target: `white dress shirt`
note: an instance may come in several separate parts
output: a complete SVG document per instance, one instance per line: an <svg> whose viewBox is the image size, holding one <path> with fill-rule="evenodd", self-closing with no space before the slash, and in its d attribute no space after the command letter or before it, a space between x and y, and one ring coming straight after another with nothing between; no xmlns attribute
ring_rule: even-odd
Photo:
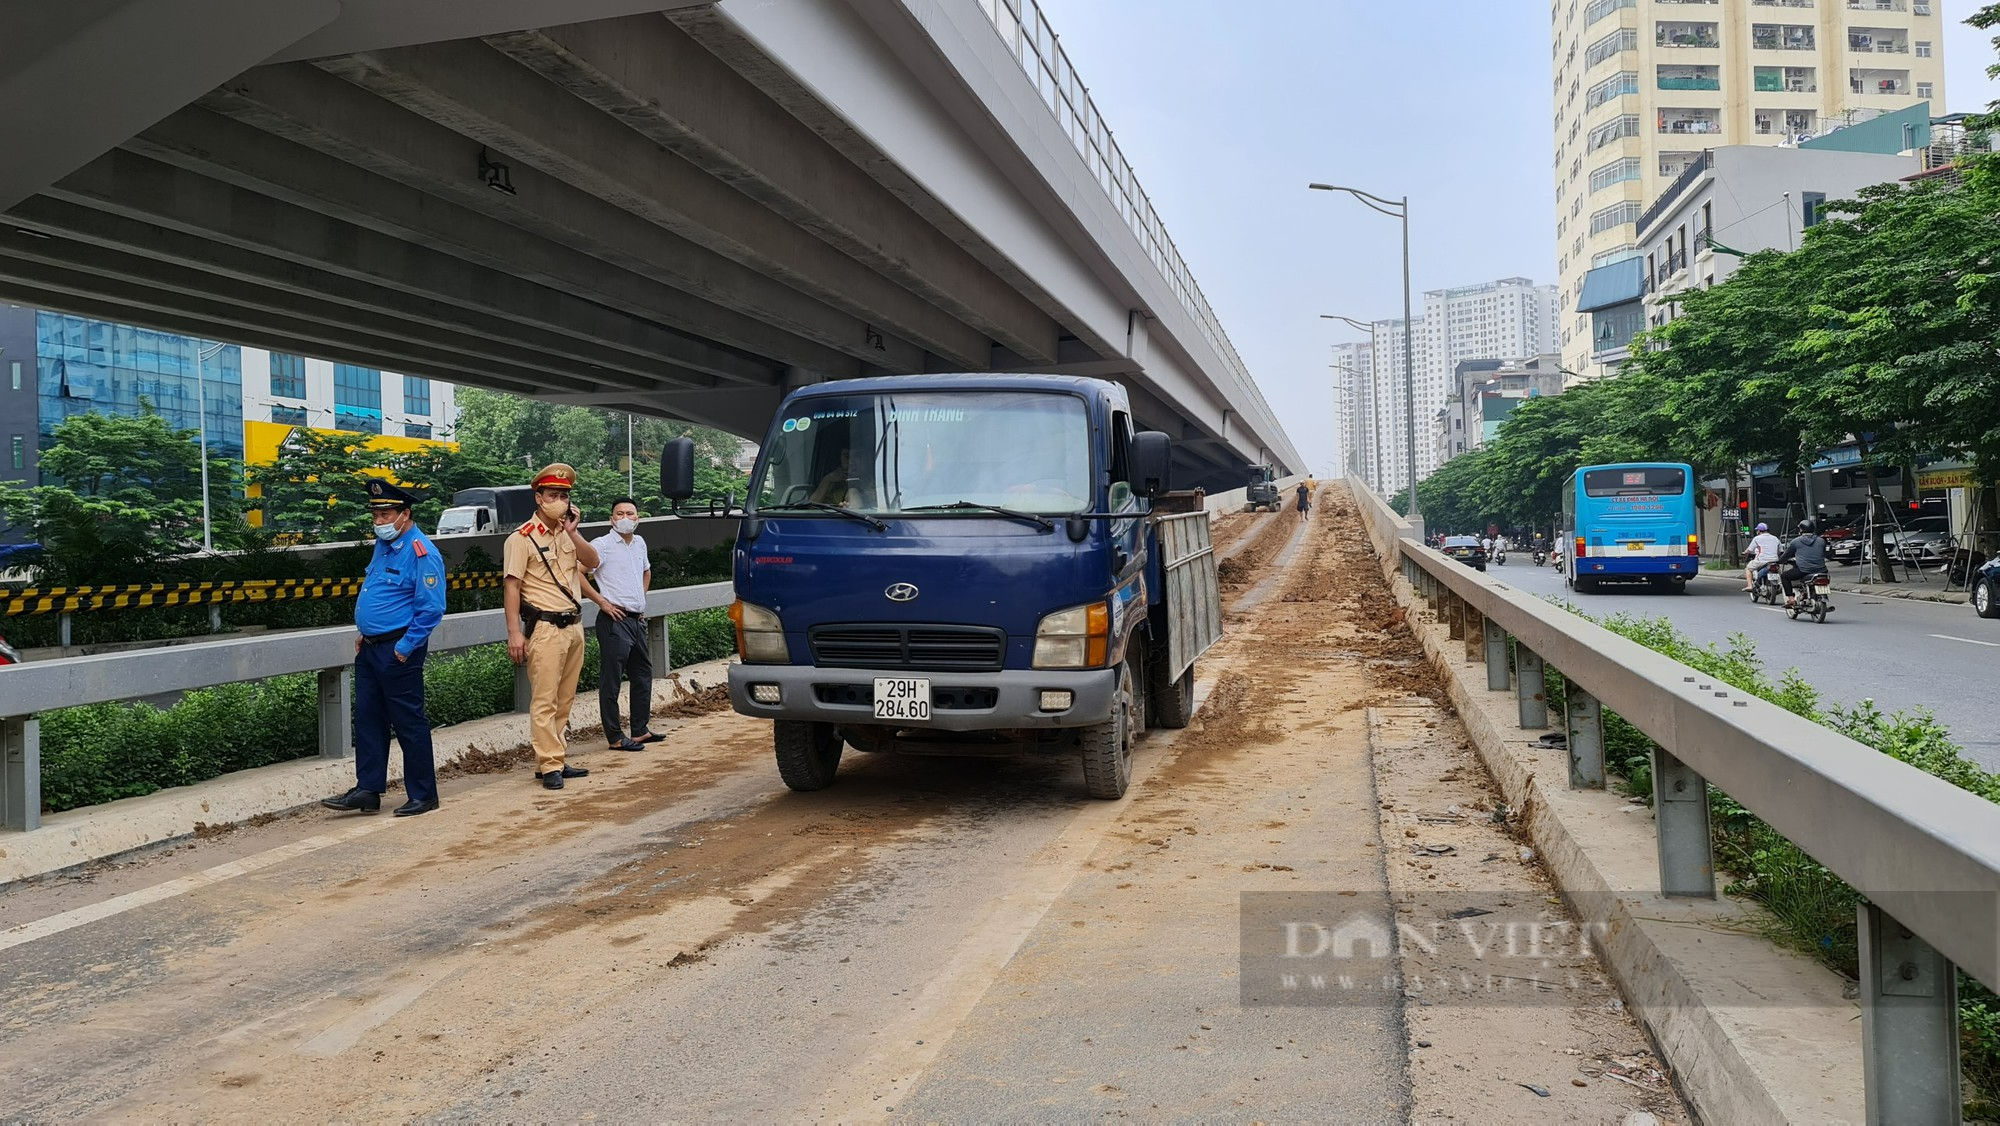
<svg viewBox="0 0 2000 1126"><path fill-rule="evenodd" d="M630 613L644 613L646 606L645 576L650 567L646 542L636 533L629 540L613 531L590 541L600 556L599 566L592 572L592 582L607 601Z"/></svg>

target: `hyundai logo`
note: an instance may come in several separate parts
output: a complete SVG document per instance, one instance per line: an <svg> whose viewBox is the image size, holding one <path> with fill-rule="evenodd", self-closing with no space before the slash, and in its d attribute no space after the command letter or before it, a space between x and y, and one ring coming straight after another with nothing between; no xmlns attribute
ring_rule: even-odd
<svg viewBox="0 0 2000 1126"><path fill-rule="evenodd" d="M915 585L908 583L896 583L888 587L885 592L885 596L890 600L900 602L906 602L911 601L918 597L919 591Z"/></svg>

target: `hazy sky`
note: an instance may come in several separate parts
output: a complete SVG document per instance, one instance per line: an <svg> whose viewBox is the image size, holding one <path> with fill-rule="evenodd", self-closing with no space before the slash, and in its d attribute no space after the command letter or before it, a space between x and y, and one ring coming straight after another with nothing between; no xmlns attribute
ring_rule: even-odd
<svg viewBox="0 0 2000 1126"><path fill-rule="evenodd" d="M1373 0L1042 0L1044 10L1223 324L1311 469L1324 474L1336 466L1329 344L1361 337L1317 316L1330 312L1364 320L1401 315L1400 225L1345 196L1306 189L1315 180L1412 200L1413 289L1421 312L1421 291L1512 276L1555 282L1550 26L1544 0L1436 0L1427 4ZM2000 86L1982 73L1996 57L1986 34L1962 25L1977 0L1942 0L1948 111L1975 111L2000 98Z"/></svg>

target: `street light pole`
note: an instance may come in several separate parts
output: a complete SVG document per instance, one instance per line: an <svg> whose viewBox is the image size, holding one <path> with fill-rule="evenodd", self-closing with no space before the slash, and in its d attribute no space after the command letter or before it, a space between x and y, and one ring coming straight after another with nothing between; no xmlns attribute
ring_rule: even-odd
<svg viewBox="0 0 2000 1126"><path fill-rule="evenodd" d="M1407 472L1409 496L1406 514L1413 518L1418 517L1413 359L1413 320L1409 239L1409 201L1407 196L1393 201L1353 188L1317 183L1311 183L1309 189L1345 192L1378 212L1402 220L1402 245L1405 316L1403 323L1404 341L1404 378Z"/></svg>
<svg viewBox="0 0 2000 1126"><path fill-rule="evenodd" d="M1369 485L1379 492L1383 486L1384 470L1381 451L1380 387L1377 377L1377 359L1378 353L1377 330L1375 322L1364 322L1347 316L1322 314L1320 318L1340 321L1358 330L1368 332L1370 340L1370 366L1366 377L1369 387L1369 448L1373 465L1373 475ZM1356 377L1360 379L1360 373L1355 372Z"/></svg>
<svg viewBox="0 0 2000 1126"><path fill-rule="evenodd" d="M634 486L633 437L633 415L628 411L627 437L628 441L627 461L628 471L628 479L627 496L634 495Z"/></svg>
<svg viewBox="0 0 2000 1126"><path fill-rule="evenodd" d="M203 347L201 341L190 339L195 358L195 370L197 390L200 466L200 484L202 495L203 549L205 553L213 553L210 499L209 463L205 411L205 359L218 354L226 345L217 344L211 349Z"/></svg>

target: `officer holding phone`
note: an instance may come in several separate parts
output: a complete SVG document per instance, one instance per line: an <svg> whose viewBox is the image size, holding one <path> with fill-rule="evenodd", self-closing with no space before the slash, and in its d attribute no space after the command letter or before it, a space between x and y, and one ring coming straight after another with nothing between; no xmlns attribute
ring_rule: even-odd
<svg viewBox="0 0 2000 1126"><path fill-rule="evenodd" d="M503 603L510 660L526 665L531 691L530 722L537 777L546 789L563 789L564 779L587 776L588 770L565 764L565 732L585 653L585 641L581 625L581 574L600 565L598 551L577 532L579 513L570 500L576 474L570 466L557 462L544 468L533 480L537 514L508 537L504 552Z"/></svg>

